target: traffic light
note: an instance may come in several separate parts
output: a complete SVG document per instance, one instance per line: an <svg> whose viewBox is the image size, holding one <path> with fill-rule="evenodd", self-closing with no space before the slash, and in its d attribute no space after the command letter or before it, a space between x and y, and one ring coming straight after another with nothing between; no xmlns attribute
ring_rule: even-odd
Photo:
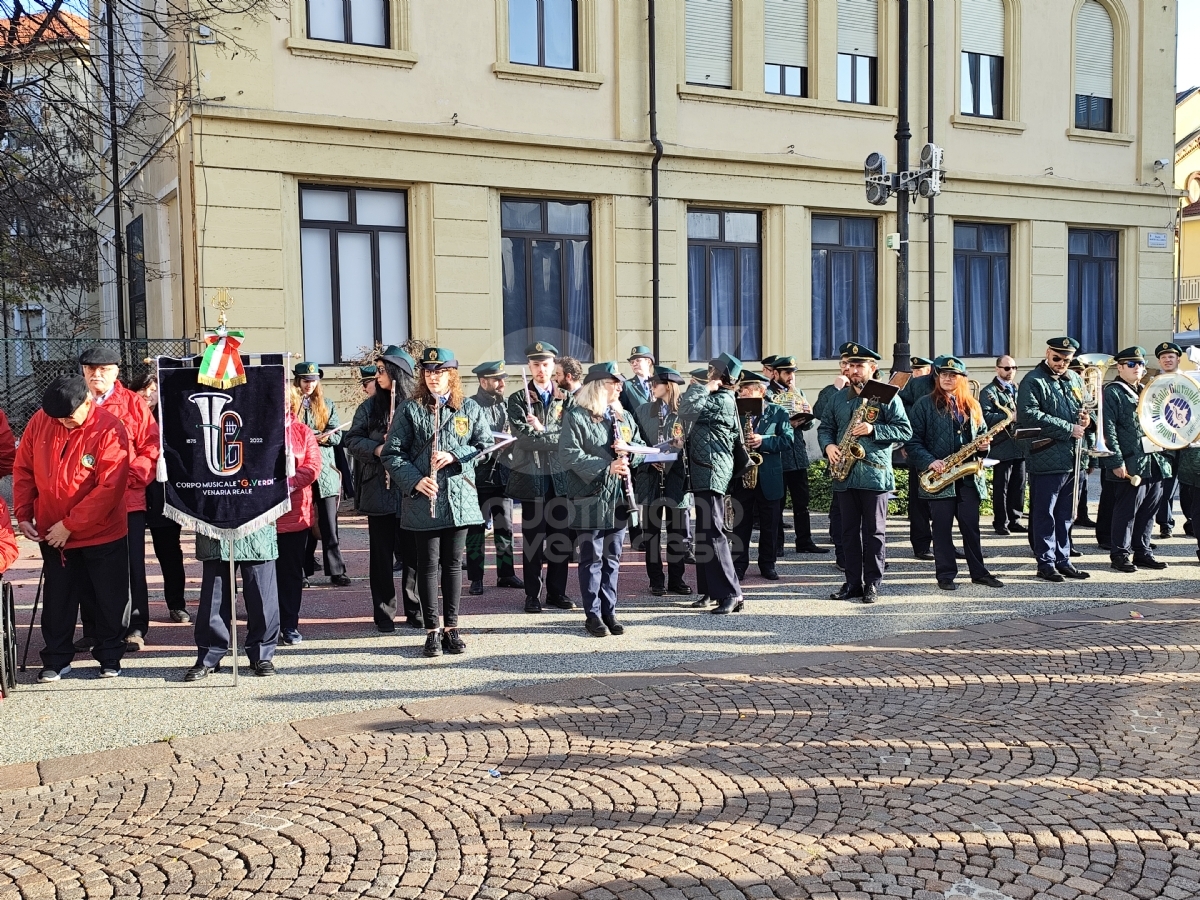
<svg viewBox="0 0 1200 900"><path fill-rule="evenodd" d="M866 200L873 205L885 205L892 193L891 179L887 172L887 163L883 155L877 152L872 152L866 159L864 166L864 174L866 185Z"/></svg>
<svg viewBox="0 0 1200 900"><path fill-rule="evenodd" d="M917 193L925 199L936 196L941 193L943 174L943 149L935 144L927 143L922 148L920 154L920 171L917 183Z"/></svg>

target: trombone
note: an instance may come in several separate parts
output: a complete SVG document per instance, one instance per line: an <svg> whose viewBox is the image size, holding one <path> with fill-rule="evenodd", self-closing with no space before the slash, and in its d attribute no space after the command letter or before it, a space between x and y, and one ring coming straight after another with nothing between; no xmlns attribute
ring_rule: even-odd
<svg viewBox="0 0 1200 900"><path fill-rule="evenodd" d="M1081 375L1084 387L1080 416L1081 423L1085 415L1090 417L1095 421L1097 438L1095 448L1088 453L1093 458L1112 456L1113 452L1105 444L1103 422L1103 397L1104 379L1107 368L1114 362L1113 357L1103 353L1081 354L1075 358L1083 369ZM1075 455L1073 484L1072 521L1077 517L1078 511L1080 470L1082 465L1082 454L1085 436L1081 436L1077 442Z"/></svg>

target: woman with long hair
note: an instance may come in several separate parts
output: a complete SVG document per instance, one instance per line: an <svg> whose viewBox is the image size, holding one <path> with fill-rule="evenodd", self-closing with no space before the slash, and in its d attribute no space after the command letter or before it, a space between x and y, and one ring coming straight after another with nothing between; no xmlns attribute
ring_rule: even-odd
<svg viewBox="0 0 1200 900"><path fill-rule="evenodd" d="M413 395L396 413L380 458L402 498L400 527L414 532L418 570L418 592L427 636L423 652L428 657L465 652L466 646L457 629L462 586L462 561L468 527L483 522L475 482L476 460L480 452L494 443L489 426L476 403L465 403L454 352L444 348L430 347L421 352L421 375ZM440 575L443 627L439 627L437 601Z"/></svg>
<svg viewBox="0 0 1200 900"><path fill-rule="evenodd" d="M966 364L954 357L941 357L935 372L934 391L914 403L911 413L912 436L907 445L908 458L915 477L910 481L909 490L928 500L931 512L936 576L939 589L956 590L957 563L952 534L953 522L957 520L972 581L988 587L1003 587L1002 583L989 572L983 561L979 525L979 505L986 489L982 468L976 475L959 478L935 493L924 490L917 478L928 471L939 474L945 471L947 458L978 438L987 431L980 403L970 394ZM979 447L980 454L986 454L988 444Z"/></svg>
<svg viewBox="0 0 1200 900"><path fill-rule="evenodd" d="M578 534L579 561L578 572L587 632L595 637L623 634L625 629L615 617L617 583L623 544L630 513L627 491L633 462L621 448L642 441L634 416L625 410L620 401L623 380L614 362L591 365L573 406L565 414L558 447L564 492L571 505L571 529Z"/></svg>
<svg viewBox="0 0 1200 900"><path fill-rule="evenodd" d="M291 502L291 510L275 522L278 553L275 564L280 626L280 642L286 645L298 644L303 640L299 628L299 618L304 584L304 565L308 539L315 516L311 487L318 479L322 465L321 451L312 430L297 418L302 406L302 395L293 384L287 388L288 412L286 419L286 438L294 463L294 474L287 479Z"/></svg>
<svg viewBox="0 0 1200 900"><path fill-rule="evenodd" d="M684 434L678 411L684 379L676 370L657 365L651 378L652 400L637 408L635 418L640 431L653 444L669 442L680 457L672 462L640 466L634 481L638 499L642 509L645 564L652 594L660 596L668 592L689 596L693 591L684 580L685 564L688 548L687 508L683 506L687 491L683 441ZM667 530L666 553L663 553L662 529ZM666 558L666 569L664 573L664 554Z"/></svg>
<svg viewBox="0 0 1200 900"><path fill-rule="evenodd" d="M298 418L313 430L321 450L322 464L319 480L312 486L313 499L323 552L323 570L333 585L345 587L351 584L340 552L337 517L341 480L333 449L344 438L334 404L323 396L320 367L314 362L300 362L294 368L294 383L301 393L301 409ZM315 551L318 537L309 534L305 563L306 576L315 574Z"/></svg>
<svg viewBox="0 0 1200 900"><path fill-rule="evenodd" d="M361 403L355 413L353 423L344 440L347 450L355 458L356 496L357 511L367 516L368 521L370 586L376 629L382 633L394 633L397 608L392 559L398 556L404 563L402 571L402 597L406 621L412 628L424 627L417 590L417 575L412 532L400 528L401 498L398 484L385 470L380 458L395 413L413 396L415 389L414 371L415 359L398 346L389 346L382 351L377 362L374 393Z"/></svg>

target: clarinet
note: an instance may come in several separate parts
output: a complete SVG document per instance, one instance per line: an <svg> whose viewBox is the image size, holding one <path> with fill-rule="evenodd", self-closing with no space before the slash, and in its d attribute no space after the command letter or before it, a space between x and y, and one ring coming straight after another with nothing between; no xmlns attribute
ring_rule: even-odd
<svg viewBox="0 0 1200 900"><path fill-rule="evenodd" d="M667 406L664 404L660 406L659 415L658 444L661 448L665 435L665 425ZM659 489L659 497L665 496L665 478L666 464L661 462L659 472L660 476Z"/></svg>
<svg viewBox="0 0 1200 900"><path fill-rule="evenodd" d="M628 511L628 522L631 527L636 528L640 526L640 514L633 483L631 472L627 471L622 479L626 504ZM614 446L621 438L618 424L618 420L613 418L613 426ZM617 457L623 459L629 459L627 451L616 450Z"/></svg>
<svg viewBox="0 0 1200 900"><path fill-rule="evenodd" d="M436 490L437 486L437 475L433 468L433 460L438 452L439 442L440 420L440 410L441 404L439 398L434 398L435 405L433 413L433 435L431 445L431 455L430 474L435 483L435 492L430 498L430 518L436 518L436 510L438 491Z"/></svg>
<svg viewBox="0 0 1200 900"><path fill-rule="evenodd" d="M396 383L392 381L390 392L390 405L385 432L385 443L390 432L396 408ZM390 472L385 468L385 488L391 490L391 481Z"/></svg>

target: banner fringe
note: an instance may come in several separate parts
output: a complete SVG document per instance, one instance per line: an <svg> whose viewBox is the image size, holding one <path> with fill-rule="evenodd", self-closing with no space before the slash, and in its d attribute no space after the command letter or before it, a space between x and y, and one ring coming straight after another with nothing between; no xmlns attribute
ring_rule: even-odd
<svg viewBox="0 0 1200 900"><path fill-rule="evenodd" d="M291 510L290 494L284 501L252 520L235 529L220 529L186 514L167 503L164 507L163 514L168 518L184 527L194 528L195 532L219 541L239 540L266 526L271 525Z"/></svg>
<svg viewBox="0 0 1200 900"><path fill-rule="evenodd" d="M247 383L247 378L244 374L229 379L213 378L199 374L197 376L197 382L211 387L223 389L241 385Z"/></svg>

